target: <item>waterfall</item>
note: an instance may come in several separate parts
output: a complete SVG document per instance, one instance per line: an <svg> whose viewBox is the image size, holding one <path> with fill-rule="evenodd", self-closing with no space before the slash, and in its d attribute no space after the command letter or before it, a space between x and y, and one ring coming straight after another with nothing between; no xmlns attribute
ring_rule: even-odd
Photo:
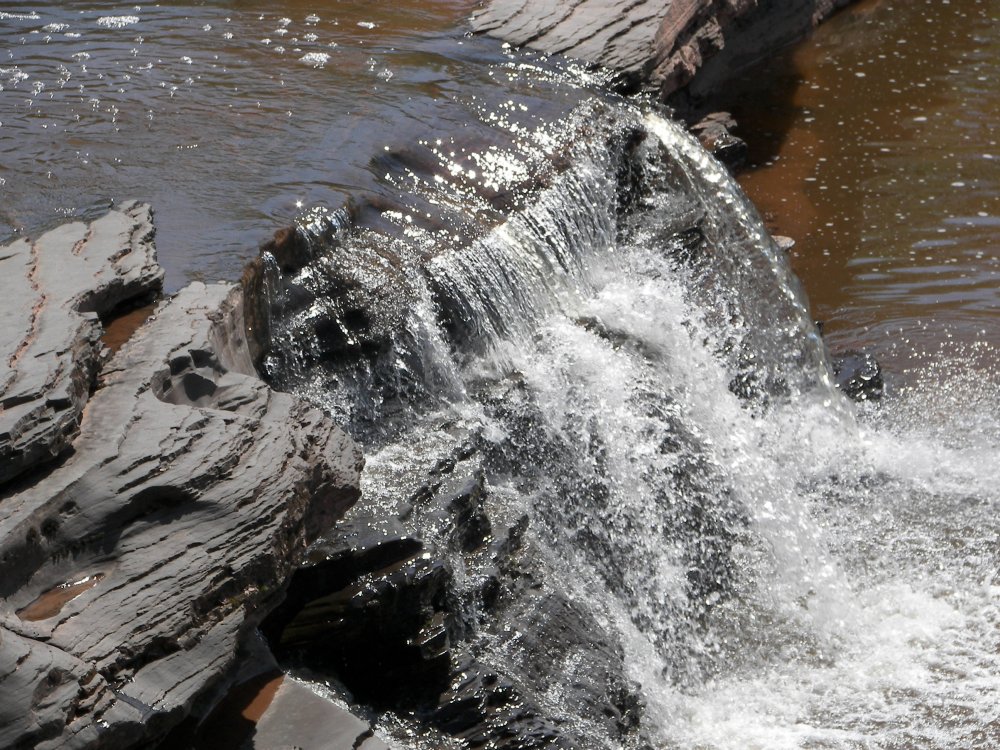
<svg viewBox="0 0 1000 750"><path fill-rule="evenodd" d="M943 486L924 468L916 483L891 458L906 453L912 466L941 458L931 437L907 445L902 427L882 428L862 420L833 387L826 355L799 283L733 178L671 120L618 103L578 114L579 136L516 213L459 245L438 246L427 233L344 230L312 248L316 258L285 275L269 364L280 385L302 392L345 421L366 447L363 512L401 520L451 571L452 650L508 682L526 713L554 721L567 746L619 748L647 741L654 747L877 747L858 703L882 699L871 715L885 717L922 702L918 676L931 674L919 645L967 622L982 632L994 619L963 620L960 605L899 579L857 585L858 548L864 547L864 524L851 516L854 503L866 514L884 493L957 504L959 479L979 497L997 490L969 477L969 455L956 448L947 454ZM450 514L472 496L495 547L459 542ZM962 663L981 678L998 657L973 650ZM579 708L611 700L610 720ZM638 726L622 717L643 701L646 713ZM465 481L479 488L439 500ZM918 691L894 703L884 690Z"/></svg>

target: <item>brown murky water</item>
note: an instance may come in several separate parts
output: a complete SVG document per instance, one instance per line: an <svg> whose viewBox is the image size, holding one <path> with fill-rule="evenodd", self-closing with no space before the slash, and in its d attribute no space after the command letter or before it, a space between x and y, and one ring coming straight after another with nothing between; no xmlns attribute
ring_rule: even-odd
<svg viewBox="0 0 1000 750"><path fill-rule="evenodd" d="M74 582L69 582L55 587L42 594L25 607L17 612L18 617L24 621L40 621L48 619L58 614L66 604L96 586L105 576L101 572L84 577Z"/></svg>
<svg viewBox="0 0 1000 750"><path fill-rule="evenodd" d="M823 321L832 348L868 347L876 351L890 375L900 383L903 371L948 353L996 361L992 353L1000 342L1000 80L1000 0L867 0L849 8L820 28L811 40L750 72L740 83L742 94L731 105L751 146L754 168L741 175L741 183L777 231L797 239L792 262L806 284L816 318Z"/></svg>
<svg viewBox="0 0 1000 750"><path fill-rule="evenodd" d="M378 154L456 136L485 139L491 117L517 120L526 126L556 118L573 105L573 91L540 75L518 75L521 60L495 40L464 36L476 0L407 0L391 3L301 0L275 2L219 0L137 5L88 0L31 4L0 2L0 239L106 210L110 202L136 198L152 203L156 212L160 258L171 290L191 279L236 278L261 241L310 206L337 208L351 195L393 199L396 191Z"/></svg>

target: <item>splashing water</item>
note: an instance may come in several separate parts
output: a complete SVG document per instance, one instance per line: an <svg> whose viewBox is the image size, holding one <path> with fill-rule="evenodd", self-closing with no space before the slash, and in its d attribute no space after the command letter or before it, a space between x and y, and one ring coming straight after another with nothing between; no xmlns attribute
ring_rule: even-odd
<svg viewBox="0 0 1000 750"><path fill-rule="evenodd" d="M492 488L511 514L528 513L531 540L547 562L546 580L589 609L624 645L633 678L642 684L650 730L658 747L717 748L993 747L1000 725L996 552L998 481L981 470L996 459L997 401L979 376L960 383L961 367L859 418L832 389L823 351L798 284L733 180L674 125L654 114L640 118L625 111L614 115L645 131L647 178L659 185L623 231L615 210L615 159L601 141L576 146L569 167L522 212L467 246L436 255L410 278L420 293L409 313L411 344L450 387L432 387L403 409L402 427L372 432L356 421L353 428L367 443L366 503L393 513L401 490L461 435L478 434L486 447ZM698 228L700 250L678 253L677 214ZM949 392L948 423L929 430L925 416ZM493 647L494 662L515 658L510 643ZM963 414L963 400L973 382L982 394ZM739 388L741 372L766 385L757 390ZM312 396L330 400L329 381ZM373 423L388 417L377 410L366 415Z"/></svg>

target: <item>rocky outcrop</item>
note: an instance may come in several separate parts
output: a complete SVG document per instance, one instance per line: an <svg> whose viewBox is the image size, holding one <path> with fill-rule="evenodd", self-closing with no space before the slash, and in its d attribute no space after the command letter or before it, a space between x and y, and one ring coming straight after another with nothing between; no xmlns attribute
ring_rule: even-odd
<svg viewBox="0 0 1000 750"><path fill-rule="evenodd" d="M482 11L472 18L474 31L497 37L517 47L525 46L551 54L560 54L598 64L619 72L623 82L636 83L645 78L654 52L654 37L672 7L669 0L630 0L623 2L608 0L540 0L491 0ZM694 6L699 3L688 2L682 4Z"/></svg>
<svg viewBox="0 0 1000 750"><path fill-rule="evenodd" d="M528 2L524 0L490 0L485 9L473 18L473 30L495 36L515 46L525 46L551 54L562 54L615 70L617 87L631 91L643 86L656 91L664 99L696 80L715 86L720 79L782 45L797 39L835 10L851 0L587 0Z"/></svg>
<svg viewBox="0 0 1000 750"><path fill-rule="evenodd" d="M101 360L99 317L108 315L123 303L149 295L160 288L164 273L155 260L152 219L149 207L131 202L90 224L75 221L48 232L36 240L20 239L0 249L0 293L3 299L0 351L6 370L0 378L0 484L59 456L69 445L77 430L83 408Z"/></svg>
<svg viewBox="0 0 1000 750"><path fill-rule="evenodd" d="M287 598L262 627L277 655L289 666L306 666L344 686L350 699L370 709L396 711L471 748L578 748L609 740L616 745L640 744L639 719L644 708L636 685L625 677L624 651L613 635L567 595L541 579L540 551L524 539L529 517L520 514L503 522L503 500L494 497L484 470L485 455L473 439L439 464L400 508L400 517L354 515L311 548L305 563L292 577ZM574 663L573 680L563 681L565 664ZM566 696L562 707L550 699L554 689ZM501 663L491 655L494 648L508 655Z"/></svg>
<svg viewBox="0 0 1000 750"><path fill-rule="evenodd" d="M103 312L130 289L146 290L163 275L153 262L148 208L133 205L89 225L72 225L8 251L3 263L17 260L28 269L15 280L4 275L8 293L35 300L37 309L12 368L26 383L21 392L36 395L35 443L62 461L8 485L0 499L0 746L7 748L106 748L150 746L195 708L226 687L240 641L279 597L286 575L308 545L357 499L361 455L350 438L319 411L288 394L275 393L256 377L248 347L241 289L228 284L193 284L165 303L93 378L101 359L100 324L92 312ZM123 254L107 253L104 267L96 258L111 236L131 238ZM3 456L6 467L29 467L24 451ZM26 364L29 354L48 376L32 375ZM86 273L75 271L76 258L87 259Z"/></svg>
<svg viewBox="0 0 1000 750"><path fill-rule="evenodd" d="M859 402L880 400L884 394L885 384L882 369L875 357L869 352L852 350L830 356L835 381L838 388L853 400Z"/></svg>

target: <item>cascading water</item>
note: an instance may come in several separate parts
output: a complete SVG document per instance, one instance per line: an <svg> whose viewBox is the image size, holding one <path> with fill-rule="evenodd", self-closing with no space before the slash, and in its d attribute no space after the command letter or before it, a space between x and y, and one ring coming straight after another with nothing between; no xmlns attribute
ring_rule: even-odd
<svg viewBox="0 0 1000 750"><path fill-rule="evenodd" d="M311 246L311 260L279 279L269 370L277 384L307 394L347 422L366 447L363 514L398 519L450 568L450 647L508 686L520 708L494 721L479 743L436 723L471 746L715 748L994 747L1000 738L995 506L1000 487L978 467L996 457L995 441L980 425L995 424L996 400L985 399L991 416L970 425L967 444L944 446L938 434L915 434L902 414L923 409L935 390L917 390L884 412L857 416L833 387L823 347L797 282L751 206L725 171L671 121L618 104L600 104L571 122L578 137L512 218L457 246L405 221L396 235L344 228ZM502 558L463 531L433 500L466 475L478 489L454 495L481 503L467 513L483 538L506 539ZM448 690L458 696L467 672L457 671ZM519 735L510 727L530 721L533 731Z"/></svg>

